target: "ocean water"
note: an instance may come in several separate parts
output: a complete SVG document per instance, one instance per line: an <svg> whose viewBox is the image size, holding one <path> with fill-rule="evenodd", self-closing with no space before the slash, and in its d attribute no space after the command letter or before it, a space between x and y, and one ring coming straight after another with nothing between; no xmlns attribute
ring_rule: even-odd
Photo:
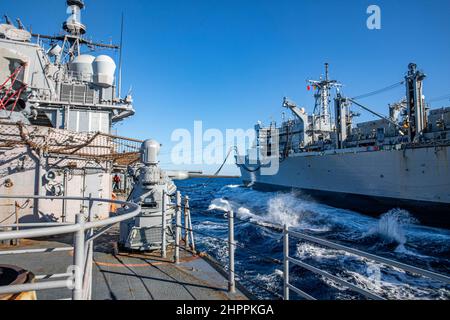
<svg viewBox="0 0 450 320"><path fill-rule="evenodd" d="M423 226L409 215L406 211L394 208L377 218L371 217L352 211L327 206L299 193L273 192L262 192L244 187L239 179L219 179L213 180L196 179L178 182L179 191L191 198L193 227L197 232L195 236L198 249L207 252L217 259L221 264L226 265L228 260L227 243L228 229L223 210L231 207L237 216L235 233L238 244L236 251L236 272L238 280L244 285L259 299L278 299L282 295L283 285L283 266L273 260L282 260L283 245L281 232L277 225L287 225L294 230L347 245L364 251L444 274L450 275L450 231ZM450 286L422 277L414 275L339 251L291 238L290 245L290 254L295 258L319 268L388 299L450 299ZM292 284L318 299L362 299L363 297L333 282L299 267L291 266L290 273L290 280ZM291 292L291 298L300 299Z"/></svg>

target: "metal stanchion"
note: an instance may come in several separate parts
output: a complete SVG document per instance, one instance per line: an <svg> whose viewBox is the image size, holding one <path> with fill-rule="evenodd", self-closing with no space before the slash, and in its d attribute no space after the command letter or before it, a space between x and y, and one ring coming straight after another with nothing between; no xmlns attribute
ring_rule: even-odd
<svg viewBox="0 0 450 320"><path fill-rule="evenodd" d="M283 253L284 271L283 275L284 285L284 300L289 300L289 259L288 261L289 253L289 231L288 227L284 224L283 235Z"/></svg>
<svg viewBox="0 0 450 320"><path fill-rule="evenodd" d="M87 299L90 300L92 299L92 266L93 260L94 242L90 241L88 245L87 269L88 275L87 284L88 282L87 295ZM92 210L93 204L92 198L92 194L89 194L88 211L88 218L89 222L93 222L94 220L94 215ZM94 229L91 228L89 232L89 237L92 237L94 234Z"/></svg>
<svg viewBox="0 0 450 320"><path fill-rule="evenodd" d="M229 231L229 292L231 293L235 293L236 289L235 282L235 252L234 231L234 213L231 209L228 213Z"/></svg>
<svg viewBox="0 0 450 320"><path fill-rule="evenodd" d="M176 195L176 229L175 250L175 263L178 264L180 263L180 248L181 228L181 193L178 191Z"/></svg>
<svg viewBox="0 0 450 320"><path fill-rule="evenodd" d="M74 235L74 254L75 278L74 285L75 287L73 291L72 296L73 300L83 300L83 291L82 293L83 285L83 274L85 259L85 232L83 227L84 223L84 214L76 214L76 224L81 226L80 230L76 231Z"/></svg>
<svg viewBox="0 0 450 320"><path fill-rule="evenodd" d="M191 216L191 212L189 208L188 215L188 227L190 231L190 235L191 247L193 253L196 254L195 243L193 227L192 222Z"/></svg>
<svg viewBox="0 0 450 320"><path fill-rule="evenodd" d="M184 212L184 220L185 238L185 249L188 250L189 248L189 233L188 228L189 230L189 224L188 217L190 209L189 201L189 197L187 196L185 197Z"/></svg>
<svg viewBox="0 0 450 320"><path fill-rule="evenodd" d="M166 193L167 192L163 191L162 200L162 237L161 252L162 258L166 258L167 256L167 235L166 231L167 227L166 213L167 209L167 204Z"/></svg>
<svg viewBox="0 0 450 320"><path fill-rule="evenodd" d="M19 231L19 205L17 201L15 203L15 219L16 227L16 231ZM19 246L20 244L20 240L18 239L17 238L14 242L15 246Z"/></svg>

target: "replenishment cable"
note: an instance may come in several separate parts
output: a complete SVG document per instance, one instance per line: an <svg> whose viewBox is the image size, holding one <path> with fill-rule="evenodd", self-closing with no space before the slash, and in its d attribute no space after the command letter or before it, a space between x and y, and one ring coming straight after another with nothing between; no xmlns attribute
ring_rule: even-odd
<svg viewBox="0 0 450 320"><path fill-rule="evenodd" d="M28 205L30 201L28 198L27 202L26 200L23 205L17 205L17 208L21 210L24 210ZM0 220L0 224L6 221L12 217L17 213L15 212L13 212L13 213L1 221Z"/></svg>
<svg viewBox="0 0 450 320"><path fill-rule="evenodd" d="M444 100L450 100L450 93L442 96L441 96L429 99L428 102L436 102Z"/></svg>
<svg viewBox="0 0 450 320"><path fill-rule="evenodd" d="M208 178L208 179L205 183L188 187L181 187L185 190L190 190L198 188L203 188L211 184L214 179L213 177L218 177L223 168L228 160L233 151L237 151L237 147L235 146L231 148L230 149L225 159L219 168L213 175L212 177Z"/></svg>
<svg viewBox="0 0 450 320"><path fill-rule="evenodd" d="M404 79L403 81L396 83L381 89L374 91L361 95L351 98L356 100L365 98L379 94L396 88L400 86L405 84L405 83Z"/></svg>

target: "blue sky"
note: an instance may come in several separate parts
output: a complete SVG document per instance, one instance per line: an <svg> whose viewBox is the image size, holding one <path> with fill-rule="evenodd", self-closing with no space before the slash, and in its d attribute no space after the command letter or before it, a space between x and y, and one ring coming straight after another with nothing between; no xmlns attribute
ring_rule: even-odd
<svg viewBox="0 0 450 320"><path fill-rule="evenodd" d="M116 126L117 134L144 139L151 137L159 140L164 146L164 153L168 154L173 144L169 139L174 129L181 128L192 130L194 120L202 120L205 128L216 128L222 130L229 128L252 128L258 119L266 123L280 118L282 97L287 96L311 111L313 100L306 88L306 78L318 78L323 72L323 62L330 62L331 76L345 84L344 93L353 96L375 90L400 81L405 73L408 63L414 61L428 76L425 86L425 95L431 98L450 93L450 0L374 1L325 1L241 0L215 1L211 0L151 1L86 0L86 9L82 14L83 21L88 27L88 36L96 40L119 41L121 13L125 13L125 29L123 87L125 92L132 86L137 115ZM64 0L0 0L1 13L6 13L12 18L20 17L26 26L32 26L34 32L54 34L60 31L61 24L66 17ZM362 101L380 112L387 114L387 104L403 97L405 89L401 88ZM368 30L366 8L372 4L380 5L382 12L382 30ZM169 168L170 157L163 154L162 163ZM450 101L439 101L432 106L450 105ZM216 166L202 168L208 172L215 171ZM232 173L234 167L228 166L225 172ZM366 114L361 120L372 119ZM200 167L185 167L192 170Z"/></svg>

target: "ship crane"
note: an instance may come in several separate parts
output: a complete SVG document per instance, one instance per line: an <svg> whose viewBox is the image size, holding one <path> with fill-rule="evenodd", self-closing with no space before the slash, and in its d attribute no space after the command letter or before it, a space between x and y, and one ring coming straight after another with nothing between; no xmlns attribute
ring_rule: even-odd
<svg viewBox="0 0 450 320"><path fill-rule="evenodd" d="M299 119L303 126L305 129L308 125L308 115L305 110L304 108L299 108L296 104L285 97L283 101L283 107L291 110L298 119ZM309 144L312 140L309 136L313 137L314 135L314 126L313 128L310 132L309 135L310 136L305 135L304 140L305 138L305 144Z"/></svg>
<svg viewBox="0 0 450 320"><path fill-rule="evenodd" d="M283 107L289 109L300 119L305 119L306 113L304 108L299 108L295 103L291 101L286 97L284 97L283 103Z"/></svg>
<svg viewBox="0 0 450 320"><path fill-rule="evenodd" d="M404 128L400 125L394 121L387 117L374 111L371 109L363 105L355 100L351 98L342 98L341 96L341 99L348 101L355 105L356 105L366 111L386 121L399 129L399 133L402 135L403 135L407 134L403 131Z"/></svg>
<svg viewBox="0 0 450 320"><path fill-rule="evenodd" d="M351 103L376 116L384 120L398 129L399 134L402 136L408 135L410 142L417 142L420 137L426 130L428 121L427 116L426 107L423 94L423 81L426 77L426 75L420 71L417 70L417 65L411 62L408 66L408 72L405 78L405 80L383 89L355 98L342 98L339 93L336 99L336 113L340 113L339 106L343 103ZM358 102L357 99L380 93L396 87L402 84L406 84L406 91L407 95L406 102L406 113L407 117L404 125L397 123L396 116L392 114L394 110L391 109L391 117L387 117ZM336 126L342 128L342 125L338 122L343 121L338 115L336 118ZM405 102L402 102L393 108L404 109ZM338 135L342 133L338 130Z"/></svg>

